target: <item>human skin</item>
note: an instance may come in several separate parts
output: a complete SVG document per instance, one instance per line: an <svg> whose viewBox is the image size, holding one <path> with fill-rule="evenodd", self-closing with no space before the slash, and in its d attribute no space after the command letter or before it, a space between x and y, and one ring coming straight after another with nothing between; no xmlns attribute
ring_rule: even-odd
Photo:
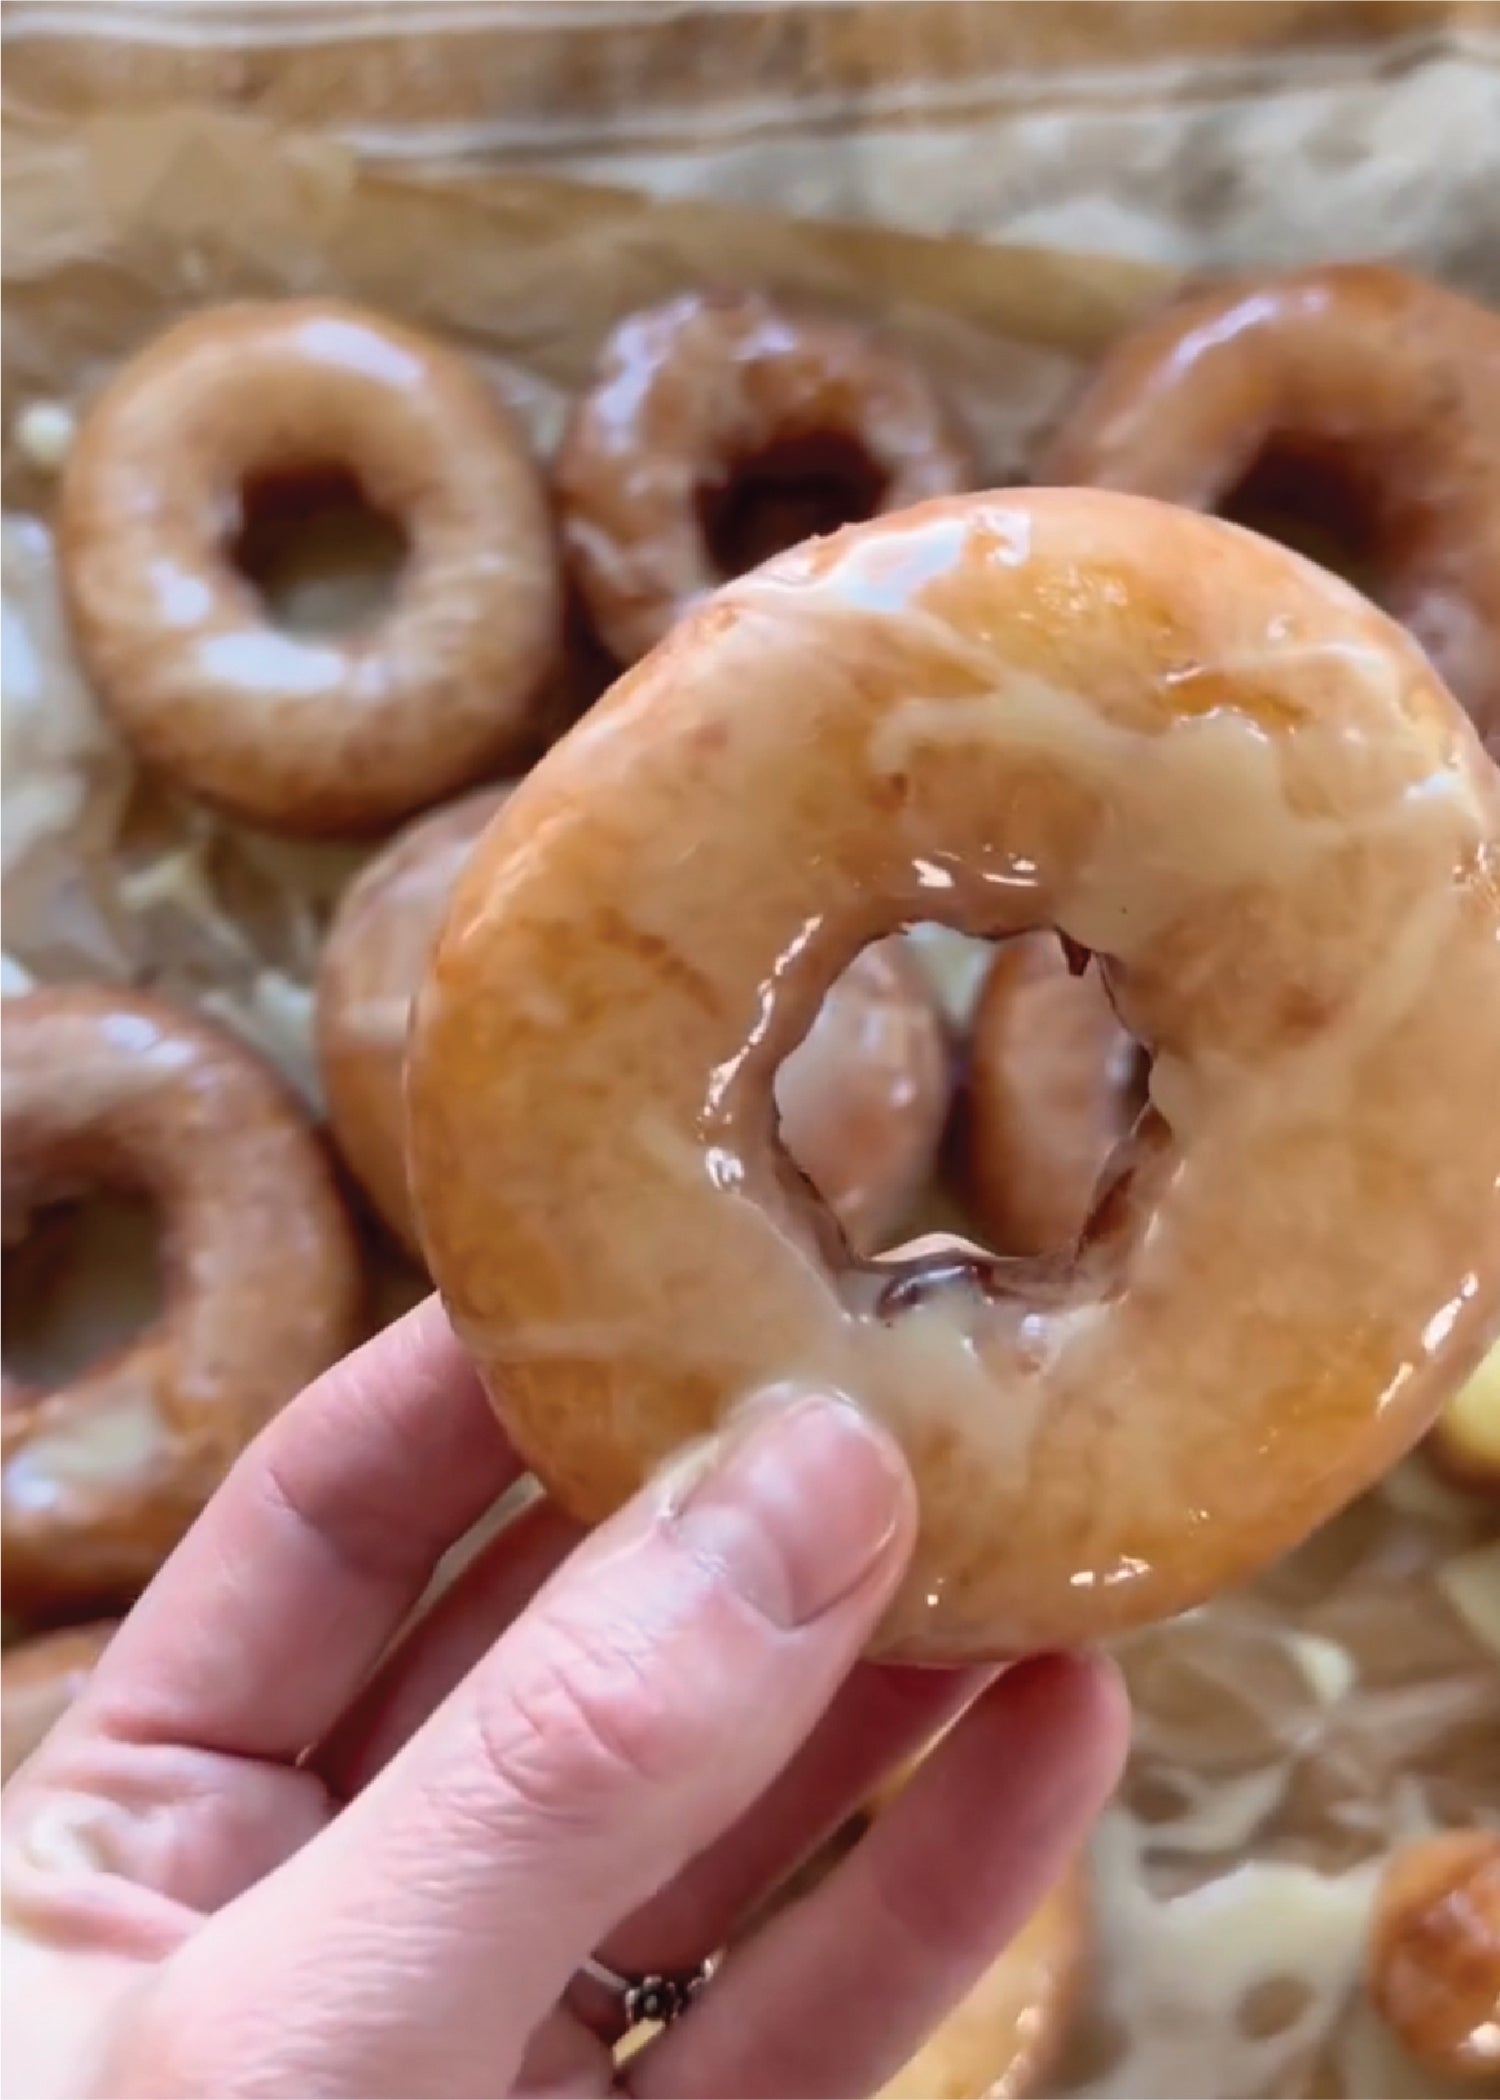
<svg viewBox="0 0 1500 2100"><path fill-rule="evenodd" d="M977 1978L1066 1867L1118 1777L1127 1729L1119 1681L1102 1661L1050 1655L989 1675L880 1668L858 1659L908 1561L917 1521L912 1482L892 1442L856 1410L827 1393L766 1394L587 1539L545 1499L532 1503L423 1615L411 1616L445 1550L522 1475L436 1302L431 1300L311 1386L252 1446L110 1646L84 1694L4 1792L6 2082L33 2100L55 2096L573 2093L822 2095L876 2091ZM618 2067L615 1998L577 1972L590 1952L624 1973L688 1967L732 1939L730 1958L684 2018ZM740 1941L736 1927L882 1779L962 1713L896 1805L814 1894Z"/></svg>

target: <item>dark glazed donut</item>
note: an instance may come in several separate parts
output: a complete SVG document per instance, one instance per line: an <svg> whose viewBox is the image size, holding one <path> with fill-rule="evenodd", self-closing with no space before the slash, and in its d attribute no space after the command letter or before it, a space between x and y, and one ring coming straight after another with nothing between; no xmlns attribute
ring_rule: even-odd
<svg viewBox="0 0 1500 2100"><path fill-rule="evenodd" d="M757 293L728 291L690 294L621 322L603 347L594 384L575 412L560 453L556 477L567 557L598 632L621 663L630 663L658 641L685 610L725 579L711 548L704 513L756 470L848 482L860 509L889 512L970 485L973 461L924 379L908 361L857 329L831 322L794 318ZM785 539L801 539L810 527L805 519Z"/></svg>
<svg viewBox="0 0 1500 2100"><path fill-rule="evenodd" d="M490 387L460 356L409 329L332 301L293 301L212 309L174 325L127 366L91 406L67 463L58 524L61 579L81 657L102 698L146 758L194 794L245 820L289 833L356 834L378 829L504 767L533 737L540 690L560 643L561 589L544 488L519 430ZM353 477L371 508L401 527L408 549L389 610L339 638L297 636L275 626L230 551L256 485L313 483L331 472Z"/></svg>
<svg viewBox="0 0 1500 2100"><path fill-rule="evenodd" d="M1493 751L1500 752L1500 314L1394 267L1355 264L1316 267L1184 298L1127 335L1111 352L1037 462L1037 481L1127 490L1204 510L1220 506L1258 467L1273 462L1294 494L1332 482L1355 515L1379 601L1416 636Z"/></svg>
<svg viewBox="0 0 1500 2100"><path fill-rule="evenodd" d="M356 1340L362 1292L357 1250L320 1146L282 1084L247 1047L206 1021L153 997L123 989L79 986L38 991L5 1001L3 1039L4 1196L7 1237L19 1236L36 1207L105 1187L149 1196L160 1209L164 1304L160 1318L144 1335L60 1388L39 1391L5 1378L0 1554L7 1607L19 1612L108 1607L136 1594L152 1576L257 1429Z"/></svg>

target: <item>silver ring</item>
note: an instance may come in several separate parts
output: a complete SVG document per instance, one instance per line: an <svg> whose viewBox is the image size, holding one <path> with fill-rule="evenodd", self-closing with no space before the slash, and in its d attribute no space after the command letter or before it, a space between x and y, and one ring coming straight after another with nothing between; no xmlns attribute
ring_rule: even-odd
<svg viewBox="0 0 1500 2100"><path fill-rule="evenodd" d="M584 1960L579 1972L617 1997L628 2029L644 2023L667 2026L683 2016L714 1974L720 1959L715 1955L704 1960L693 1969L633 1976L620 1974L592 1956Z"/></svg>

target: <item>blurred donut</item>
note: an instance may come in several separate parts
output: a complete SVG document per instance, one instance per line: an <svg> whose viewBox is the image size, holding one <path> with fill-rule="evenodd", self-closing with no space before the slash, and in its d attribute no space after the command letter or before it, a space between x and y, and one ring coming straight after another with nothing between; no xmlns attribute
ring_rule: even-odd
<svg viewBox="0 0 1500 2100"><path fill-rule="evenodd" d="M106 387L85 416L64 471L58 533L62 586L80 654L100 695L144 757L190 792L247 821L290 833L353 834L377 829L503 767L533 736L540 691L560 642L561 588L543 484L519 430L488 384L457 354L409 329L337 302L306 300L223 307L192 315L161 334ZM296 635L276 625L232 556L236 534L257 491L298 490L335 476L354 481L370 509L399 527L407 550L388 610L339 637Z"/></svg>
<svg viewBox="0 0 1500 2100"><path fill-rule="evenodd" d="M82 1692L99 1657L117 1629L117 1620L69 1628L24 1641L6 1650L0 1660L0 1784L29 1757Z"/></svg>
<svg viewBox="0 0 1500 2100"><path fill-rule="evenodd" d="M115 987L67 986L7 999L3 1035L3 1176L7 1239L23 1235L36 1208L105 1188L148 1196L161 1214L162 1314L142 1335L62 1386L41 1390L5 1377L0 1490L0 1557L7 1608L18 1613L107 1607L134 1595L150 1579L256 1430L356 1339L362 1293L358 1253L319 1144L279 1079L245 1046L208 1022L152 996Z"/></svg>
<svg viewBox="0 0 1500 2100"><path fill-rule="evenodd" d="M482 789L418 818L367 863L344 893L331 921L318 963L315 1012L316 1045L330 1128L346 1163L382 1219L414 1255L420 1252L407 1189L402 1084L409 1008L461 867L509 791L503 787Z"/></svg>
<svg viewBox="0 0 1500 2100"><path fill-rule="evenodd" d="M1088 1891L1084 1870L1078 1867L1061 1881L914 2057L882 2089L881 2100L1018 2100L1037 2093L1051 2074L1065 2042L1086 1973L1090 1934Z"/></svg>
<svg viewBox="0 0 1500 2100"><path fill-rule="evenodd" d="M1110 352L1036 462L1036 481L1126 490L1199 509L1215 509L1257 472L1276 467L1284 506L1339 495L1371 572L1372 594L1412 631L1492 748L1500 752L1500 314L1394 266L1333 263L1231 284L1176 300L1126 335Z"/></svg>
<svg viewBox="0 0 1500 2100"><path fill-rule="evenodd" d="M1459 1486L1500 1499L1500 1344L1496 1345L1445 1408L1427 1441L1426 1450L1443 1474Z"/></svg>
<svg viewBox="0 0 1500 2100"><path fill-rule="evenodd" d="M1117 1020L1096 964L1075 973L1060 942L1051 935L1027 935L999 947L982 984L972 1021L966 1079L963 1174L976 1219L992 1249L1006 1255L1053 1255L1076 1244L1100 1193L1101 1177L1116 1146L1130 1133L1143 1092L1145 1057Z"/></svg>
<svg viewBox="0 0 1500 2100"><path fill-rule="evenodd" d="M924 379L909 360L848 325L791 316L761 294L728 290L688 294L622 321L603 345L593 384L575 411L559 455L556 476L566 556L601 637L622 663L631 663L663 636L685 609L724 579L705 516L757 481L763 489L822 479L852 499L835 522L957 491L972 481L973 461ZM825 521L789 518L780 546L802 538ZM745 549L744 567L778 547Z"/></svg>
<svg viewBox="0 0 1500 2100"><path fill-rule="evenodd" d="M1462 2082L1500 2078L1500 1830L1474 1830L1413 1842L1397 1853L1387 1867L1379 1890L1368 1955L1368 1983L1373 2002L1408 2054L1433 2076Z"/></svg>

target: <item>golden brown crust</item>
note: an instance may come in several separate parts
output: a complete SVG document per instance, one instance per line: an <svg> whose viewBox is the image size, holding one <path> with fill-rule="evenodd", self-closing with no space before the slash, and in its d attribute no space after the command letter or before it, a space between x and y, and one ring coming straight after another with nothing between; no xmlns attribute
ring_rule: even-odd
<svg viewBox="0 0 1500 2100"><path fill-rule="evenodd" d="M62 584L79 651L96 688L143 755L196 795L250 821L288 832L339 834L377 829L503 767L531 736L538 692L558 650L562 595L543 485L518 429L490 387L460 356L407 328L333 301L286 301L215 309L189 317L155 340L106 387L85 417L66 467L58 519ZM251 483L335 470L353 475L371 507L400 525L409 546L389 612L345 636L302 638L275 627L226 551Z"/></svg>
<svg viewBox="0 0 1500 2100"><path fill-rule="evenodd" d="M1196 1603L1283 1552L1408 1450L1492 1340L1500 1311L1500 775L1408 636L1329 574L1234 526L1126 495L1047 490L959 498L836 534L727 587L619 684L522 784L464 872L415 1013L408 1072L414 1190L433 1274L519 1445L567 1507L598 1518L753 1389L801 1379L852 1393L901 1439L917 1476L924 1520L910 1576L880 1634L884 1652L939 1660L1087 1641ZM1076 1262L1057 1271L956 1262L899 1280L840 1251L770 1144L773 1074L850 955L891 926L932 917L996 939L1046 922L1100 957L1124 1026L1153 1051L1152 1098L1126 1180Z"/></svg>
<svg viewBox="0 0 1500 2100"><path fill-rule="evenodd" d="M118 1621L109 1620L42 1635L7 1649L0 1661L0 1782L6 1781L33 1752L80 1695L106 1645L116 1632Z"/></svg>
<svg viewBox="0 0 1500 2100"><path fill-rule="evenodd" d="M1099 1194L1102 1175L1115 1148L1129 1134L1139 1104L1143 1056L1118 1024L1096 965L1075 975L1060 942L1035 934L1000 947L985 977L972 1020L966 1086L963 1163L966 1191L987 1242L998 1253L1031 1257L1067 1252L1077 1243Z"/></svg>
<svg viewBox="0 0 1500 2100"><path fill-rule="evenodd" d="M1231 494L1258 460L1275 451L1296 467L1341 482L1359 518L1377 597L1415 634L1494 750L1500 749L1500 314L1393 266L1339 263L1224 286L1175 300L1116 345L1037 460L1038 482L1116 488L1210 510Z"/></svg>
<svg viewBox="0 0 1500 2100"><path fill-rule="evenodd" d="M787 315L759 293L725 290L689 294L621 322L602 349L594 382L574 413L560 452L556 477L568 562L600 635L622 663L631 663L657 642L688 607L723 580L706 543L700 500L773 448L842 440L859 449L882 483L876 507L889 512L969 485L974 469L967 450L921 375L907 360L852 326Z"/></svg>
<svg viewBox="0 0 1500 2100"><path fill-rule="evenodd" d="M0 1554L7 1605L16 1612L116 1605L144 1587L255 1431L357 1338L362 1294L358 1252L320 1146L282 1084L251 1050L213 1025L151 996L118 988L68 986L6 1000L3 1036L5 1206L10 1230L44 1203L105 1187L147 1195L161 1215L163 1313L147 1332L67 1385L44 1391L5 1382Z"/></svg>
<svg viewBox="0 0 1500 2100"><path fill-rule="evenodd" d="M1452 1833L1406 1846L1387 1867L1378 1897L1368 1959L1369 1988L1375 2004L1408 2053L1436 2077L1461 2081L1500 2075L1500 1831Z"/></svg>

